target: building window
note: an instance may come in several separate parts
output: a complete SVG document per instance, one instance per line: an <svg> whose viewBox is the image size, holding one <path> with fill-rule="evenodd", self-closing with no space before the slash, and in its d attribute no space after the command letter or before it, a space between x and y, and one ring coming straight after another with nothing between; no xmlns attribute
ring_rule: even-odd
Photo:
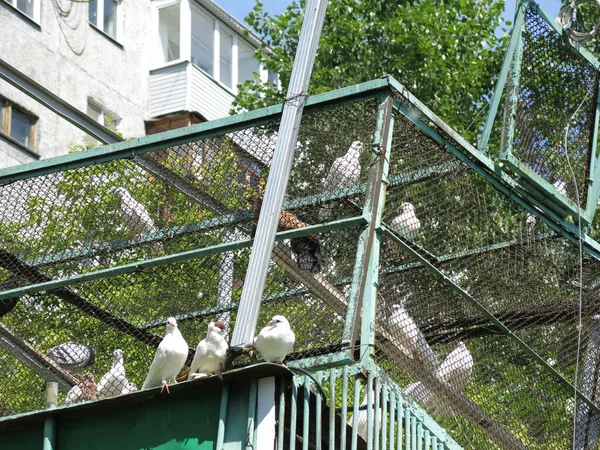
<svg viewBox="0 0 600 450"><path fill-rule="evenodd" d="M163 62L168 62L180 59L180 3L159 9L159 33L162 52Z"/></svg>
<svg viewBox="0 0 600 450"><path fill-rule="evenodd" d="M232 58L233 36L221 28L219 33L220 37L220 53L219 57L220 61L220 67L219 80L228 87L232 89Z"/></svg>
<svg viewBox="0 0 600 450"><path fill-rule="evenodd" d="M238 41L239 69L239 76L238 81L241 83L248 80L253 80L253 73L259 73L260 70L259 63L254 56L254 50L250 47Z"/></svg>
<svg viewBox="0 0 600 450"><path fill-rule="evenodd" d="M89 22L102 31L113 38L117 40L117 28L118 6L117 0L91 0L89 3Z"/></svg>
<svg viewBox="0 0 600 450"><path fill-rule="evenodd" d="M191 62L195 64L212 76L213 74L213 41L215 21L195 7L193 7L191 13L192 20L191 27L192 31L191 42Z"/></svg>
<svg viewBox="0 0 600 450"><path fill-rule="evenodd" d="M6 2L14 7L35 21L39 23L39 16L40 0L4 0Z"/></svg>
<svg viewBox="0 0 600 450"><path fill-rule="evenodd" d="M91 100L88 100L87 111L86 110L87 115L95 120L110 130L116 132L120 122L120 118L113 113L109 112L103 107L97 103ZM85 139L86 144L93 146L98 146L100 142L89 136L86 136Z"/></svg>
<svg viewBox="0 0 600 450"><path fill-rule="evenodd" d="M28 148L33 149L34 126L37 118L23 110L9 101L5 99L0 98L0 133L10 137L15 141Z"/></svg>

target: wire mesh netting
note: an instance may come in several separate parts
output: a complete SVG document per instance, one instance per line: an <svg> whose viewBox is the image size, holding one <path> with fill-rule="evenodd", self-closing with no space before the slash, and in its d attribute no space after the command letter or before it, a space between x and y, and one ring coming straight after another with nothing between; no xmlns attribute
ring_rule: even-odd
<svg viewBox="0 0 600 450"><path fill-rule="evenodd" d="M11 374L0 387L0 401L7 415L44 408L43 381L58 381L61 392L60 402L66 404L120 394L141 388L156 350L164 335L167 317L174 317L189 346L186 367L191 362L197 342L205 336L209 322L219 320L231 333L242 291L253 236L276 139L278 123L274 121L160 149L134 157L28 178L0 186L0 281L1 285L0 364L4 373ZM280 231L304 227L328 218L361 215L365 189L355 189L366 178L360 168L370 157L367 147L352 142L370 143L375 129L378 101L368 100L306 112L300 131ZM315 295L315 288L302 283L307 277L334 294L344 299L352 282L359 230L355 225L342 229L277 241L269 269L258 326L262 327L276 314L285 314L297 335L294 351L287 359L320 355L340 346L345 317ZM328 173L333 161L349 154L356 155L356 165L352 171ZM32 286L26 295L11 296L8 290ZM322 202L319 195L324 189L337 194ZM321 320L327 327L314 326ZM249 364L243 358L235 364Z"/></svg>
<svg viewBox="0 0 600 450"><path fill-rule="evenodd" d="M529 168L555 187L558 192L576 202L576 189L569 165L574 172L581 204L585 204L593 141L598 79L598 71L559 34L532 9L528 8L526 13L525 28L522 34L523 52L518 82L514 126L514 138L510 144L514 155ZM565 143L565 130L568 124L570 129ZM567 145L568 153L564 151Z"/></svg>

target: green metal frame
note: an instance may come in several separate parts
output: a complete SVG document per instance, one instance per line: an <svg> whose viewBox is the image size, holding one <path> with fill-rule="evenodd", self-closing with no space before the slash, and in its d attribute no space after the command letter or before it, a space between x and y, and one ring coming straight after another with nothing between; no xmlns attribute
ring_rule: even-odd
<svg viewBox="0 0 600 450"><path fill-rule="evenodd" d="M516 12L515 21L510 40L485 125L478 143L478 149L485 154L487 145L493 127L502 93L506 87L506 106L504 118L499 166L504 170L518 177L521 184L527 187L535 198L534 203L540 207L544 206L563 218L579 216L585 225L591 224L597 207L597 199L600 192L600 174L594 163L598 133L598 127L600 108L596 106L589 171L590 177L587 181L587 201L585 205L579 205L557 191L554 187L517 158L512 151L512 143L514 139L515 122L520 74L523 56L523 48L522 35L524 31L526 10L530 9L534 11L554 30L562 36L565 32L541 7L531 0L520 0ZM578 44L574 44L573 49L598 71L600 63L590 52ZM600 100L600 89L596 99L596 105Z"/></svg>

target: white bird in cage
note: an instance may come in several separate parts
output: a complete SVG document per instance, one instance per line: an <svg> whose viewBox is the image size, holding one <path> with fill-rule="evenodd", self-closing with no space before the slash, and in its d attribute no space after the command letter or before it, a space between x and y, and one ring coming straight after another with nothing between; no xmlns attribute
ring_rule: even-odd
<svg viewBox="0 0 600 450"><path fill-rule="evenodd" d="M156 228L153 220L150 216L147 210L142 204L135 200L127 189L120 187L114 190L115 194L121 198L121 216L124 223L130 231L132 236L138 236L143 234L156 232ZM161 242L154 242L151 247L154 255L162 255L164 252Z"/></svg>
<svg viewBox="0 0 600 450"><path fill-rule="evenodd" d="M167 319L165 336L159 345L147 376L143 384L142 390L158 387L162 385L161 394L164 389L169 390L167 382L171 380L176 384L176 378L179 372L182 368L187 358L189 350L188 346L177 326L176 320L173 316Z"/></svg>
<svg viewBox="0 0 600 450"><path fill-rule="evenodd" d="M63 404L64 405L74 404L82 401L89 400L94 400L98 399L98 395L94 381L94 377L92 373L88 373L79 377L81 381L76 385L71 388L67 394Z"/></svg>
<svg viewBox="0 0 600 450"><path fill-rule="evenodd" d="M209 323L207 334L205 338L199 342L189 371L188 380L198 378L219 372L221 365L225 358L228 349L228 345L224 335L225 333L225 323L218 321Z"/></svg>
<svg viewBox="0 0 600 450"><path fill-rule="evenodd" d="M295 342L295 335L291 328L287 319L281 315L275 315L267 325L263 328L255 339L254 346L264 360L268 362L283 364L283 361L292 349Z"/></svg>
<svg viewBox="0 0 600 450"><path fill-rule="evenodd" d="M123 362L123 350L117 348L113 353L113 360L111 369L101 378L97 385L97 390L100 398L105 398L117 396L126 388L128 381L126 377L125 368Z"/></svg>
<svg viewBox="0 0 600 450"><path fill-rule="evenodd" d="M51 348L46 355L57 364L61 368L70 373L76 372L94 364L96 356L94 349L88 345L71 342L67 342Z"/></svg>
<svg viewBox="0 0 600 450"><path fill-rule="evenodd" d="M561 194L564 196L567 196L566 189L566 183L561 180L558 180L553 183L553 187Z"/></svg>
<svg viewBox="0 0 600 450"><path fill-rule="evenodd" d="M440 364L439 360L427 342L425 337L402 303L391 306L391 314L387 323L387 327L390 333L395 339L404 353L411 358L418 359L430 373L434 373Z"/></svg>
<svg viewBox="0 0 600 450"><path fill-rule="evenodd" d="M360 176L361 169L360 158L361 152L364 151L364 144L360 141L354 141L350 146L347 152L342 156L335 159L324 181L323 185L324 191L331 192L351 187L357 183ZM325 220L330 216L334 206L330 204L320 209L318 219L321 221Z"/></svg>
<svg viewBox="0 0 600 450"><path fill-rule="evenodd" d="M437 379L459 393L463 391L470 379L473 370L474 362L471 354L463 342L459 342L456 348L451 352L447 356L435 373ZM417 402L427 409L436 411L439 416L443 417L451 413L451 405L446 401L440 401L437 396L428 389L422 382L418 381L409 385L403 391L404 396Z"/></svg>
<svg viewBox="0 0 600 450"><path fill-rule="evenodd" d="M137 385L134 383L130 381L129 380L123 388L121 392L122 395L125 394L137 391L138 389Z"/></svg>
<svg viewBox="0 0 600 450"><path fill-rule="evenodd" d="M394 218L390 224L390 228L409 240L415 240L421 227L421 223L415 214L415 209L414 205L408 202L406 202L401 205L402 213Z"/></svg>

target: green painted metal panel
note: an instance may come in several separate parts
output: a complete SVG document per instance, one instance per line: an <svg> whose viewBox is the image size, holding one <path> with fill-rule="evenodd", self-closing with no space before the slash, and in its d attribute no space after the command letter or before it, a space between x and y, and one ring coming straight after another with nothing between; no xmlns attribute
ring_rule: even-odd
<svg viewBox="0 0 600 450"><path fill-rule="evenodd" d="M172 450L178 449L195 450L212 450L215 445L217 433L220 399L220 389L213 389L174 398L159 397L147 402L102 410L91 410L80 415L63 417L58 420L56 450L121 450L141 449Z"/></svg>
<svg viewBox="0 0 600 450"><path fill-rule="evenodd" d="M25 428L9 430L0 432L0 449L5 450L41 450L43 442L43 434L44 422L42 421L32 426L30 425Z"/></svg>

